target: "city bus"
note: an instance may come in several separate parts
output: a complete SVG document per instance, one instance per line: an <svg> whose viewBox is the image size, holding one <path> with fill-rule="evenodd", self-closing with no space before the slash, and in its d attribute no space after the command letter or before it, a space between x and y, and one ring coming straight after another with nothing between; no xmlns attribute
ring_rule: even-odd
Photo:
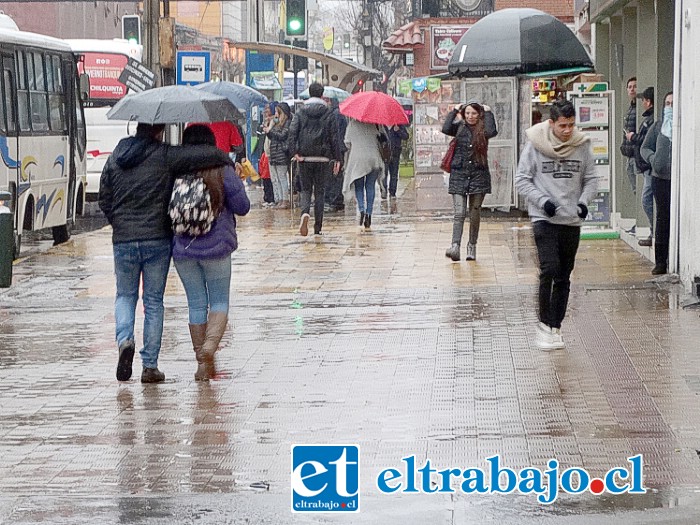
<svg viewBox="0 0 700 525"><path fill-rule="evenodd" d="M98 200L99 180L105 162L120 139L135 132L135 124L131 122L131 130L127 121L108 120L105 113L127 93L127 87L118 80L129 58L141 62L143 50L141 45L122 39L105 40L95 39L66 39L78 61L78 73L88 75L90 82L88 97L83 101L86 125L87 143L87 190L86 199L90 201Z"/></svg>
<svg viewBox="0 0 700 525"><path fill-rule="evenodd" d="M85 172L86 141L84 116L81 100L81 85L86 89L86 78L79 79L76 62L69 45L62 40L42 35L20 31L10 17L0 14L0 66L3 72L0 87L0 188L9 191L12 197L8 205L14 215L14 246L0 249L12 249L15 257L19 255L23 232L51 228L55 245L67 241L75 216L83 211L86 181Z"/></svg>

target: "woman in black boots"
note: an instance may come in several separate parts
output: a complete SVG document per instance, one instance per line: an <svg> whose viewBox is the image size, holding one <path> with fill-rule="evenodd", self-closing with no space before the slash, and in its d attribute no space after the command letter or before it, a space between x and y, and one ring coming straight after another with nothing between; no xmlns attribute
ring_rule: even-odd
<svg viewBox="0 0 700 525"><path fill-rule="evenodd" d="M452 243L445 255L455 261L460 261L460 248L464 225L468 208L470 223L469 242L467 246L466 260L475 260L480 221L481 208L485 195L491 192L491 177L488 165L488 140L497 135L495 119L489 107L471 99L466 103L454 109L448 114L442 129L443 134L455 137L457 142L450 167L449 192L453 197L454 215Z"/></svg>

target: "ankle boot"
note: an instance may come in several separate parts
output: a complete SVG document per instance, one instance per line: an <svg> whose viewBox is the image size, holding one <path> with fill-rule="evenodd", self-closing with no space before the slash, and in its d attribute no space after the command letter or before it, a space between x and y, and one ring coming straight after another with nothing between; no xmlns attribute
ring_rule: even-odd
<svg viewBox="0 0 700 525"><path fill-rule="evenodd" d="M476 258L476 244L468 243L467 248L467 254L465 260L475 260Z"/></svg>
<svg viewBox="0 0 700 525"><path fill-rule="evenodd" d="M445 256L449 258L453 261L459 261L460 259L460 245L456 243L453 243L449 249L445 251Z"/></svg>
<svg viewBox="0 0 700 525"><path fill-rule="evenodd" d="M201 324L189 324L189 330L194 352L198 363L198 367L194 377L197 381L209 379L206 375L206 369L201 354L201 349L204 343L206 335L207 323Z"/></svg>
<svg viewBox="0 0 700 525"><path fill-rule="evenodd" d="M365 217L365 213L361 211L360 216L359 224L362 228L364 225Z"/></svg>
<svg viewBox="0 0 700 525"><path fill-rule="evenodd" d="M364 218L364 225L365 229L369 229L371 226L371 215L367 214L366 214Z"/></svg>
<svg viewBox="0 0 700 525"><path fill-rule="evenodd" d="M228 318L227 313L219 312L209 313L204 342L201 348L200 354L204 367L204 379L211 379L216 374L216 370L214 356L217 350L226 328Z"/></svg>

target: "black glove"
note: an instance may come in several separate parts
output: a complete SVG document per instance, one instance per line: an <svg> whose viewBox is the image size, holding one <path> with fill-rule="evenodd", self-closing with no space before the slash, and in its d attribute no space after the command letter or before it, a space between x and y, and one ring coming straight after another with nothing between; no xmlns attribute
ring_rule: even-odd
<svg viewBox="0 0 700 525"><path fill-rule="evenodd" d="M577 214L581 219L585 219L587 217L588 213L588 209L586 205L582 203L579 203L577 209Z"/></svg>
<svg viewBox="0 0 700 525"><path fill-rule="evenodd" d="M548 217L554 217L556 213L556 208L557 208L556 204L552 201L551 200L547 200L543 206L543 208Z"/></svg>

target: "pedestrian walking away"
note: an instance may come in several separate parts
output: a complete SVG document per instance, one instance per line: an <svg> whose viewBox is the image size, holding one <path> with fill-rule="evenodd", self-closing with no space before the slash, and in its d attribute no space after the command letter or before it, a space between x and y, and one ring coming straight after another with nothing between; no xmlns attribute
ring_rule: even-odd
<svg viewBox="0 0 700 525"><path fill-rule="evenodd" d="M166 376L157 368L161 344L164 311L163 298L172 252L172 232L168 209L175 176L180 173L231 164L229 157L214 146L207 145L186 147L172 146L162 143L165 125L138 123L135 137L122 138L107 161L100 178L99 206L111 226L116 280L115 320L116 324L116 337L119 353L116 376L120 382L131 379L135 344L134 335L135 311L139 296L139 284L143 280L143 303L145 315L143 333L143 347L140 351L143 368L141 383L162 382Z"/></svg>
<svg viewBox="0 0 700 525"><path fill-rule="evenodd" d="M198 366L194 380L208 380L216 375L215 355L226 328L228 318L231 276L231 255L238 247L235 215L244 216L250 211L250 202L243 183L231 166L198 171L211 197L211 205L215 218L210 231L198 236L175 234L173 241L173 260L187 297L189 314L189 331ZM183 145L215 144L215 136L206 126L193 126L186 129L183 136Z"/></svg>
<svg viewBox="0 0 700 525"><path fill-rule="evenodd" d="M588 204L597 191L597 178L589 138L575 128L575 109L571 101L558 101L551 106L550 119L526 130L528 141L522 153L515 179L516 188L527 201L540 265L539 286L539 323L537 331L537 345L542 349L563 348L564 344L560 329L566 312L570 289L570 276L573 270L580 237L580 224L588 214Z"/></svg>
<svg viewBox="0 0 700 525"><path fill-rule="evenodd" d="M465 104L460 105L447 114L441 133L455 137L456 143L454 155L450 164L450 172L448 193L452 195L454 211L452 243L445 256L459 262L462 235L468 208L469 214L470 226L466 260L476 260L476 248L480 226L481 208L485 195L491 192L491 177L488 165L488 140L497 135L497 127L491 108L475 100L470 100Z"/></svg>
<svg viewBox="0 0 700 525"><path fill-rule="evenodd" d="M325 192L325 205L324 210L332 212L341 211L345 209L345 201L343 192L344 170L343 163L347 149L344 142L347 125L347 118L340 113L338 107L338 99L332 98L330 104L338 126L338 144L339 148L338 155L341 160L341 166L338 174L331 176L327 182Z"/></svg>
<svg viewBox="0 0 700 525"><path fill-rule="evenodd" d="M293 160L299 162L301 190L301 216L299 232L302 236L307 236L312 192L314 199L314 233L319 236L322 232L326 181L331 171L335 175L339 173L340 165L337 124L334 114L323 99L323 85L313 82L309 87L310 97L295 114L289 131L288 150Z"/></svg>
<svg viewBox="0 0 700 525"><path fill-rule="evenodd" d="M671 176L672 131L673 115L673 93L669 91L664 98L662 118L651 127L641 147L641 156L651 165L653 195L656 205L656 221L654 232L655 265L652 271L653 275L667 274L668 265L670 234Z"/></svg>
<svg viewBox="0 0 700 525"><path fill-rule="evenodd" d="M407 129L405 125L396 125L387 127L387 134L391 147L391 158L386 164L384 179L384 186L388 191L389 197L396 197L400 160L402 149L402 144L404 140L408 140L409 136ZM387 197L386 192L381 195L384 200Z"/></svg>
<svg viewBox="0 0 700 525"><path fill-rule="evenodd" d="M380 142L379 135L384 133L384 127L373 124L365 123L349 118L344 141L347 149L347 159L343 184L343 193L349 195L354 195L357 201L360 228L367 230L371 228L373 208L376 192L377 179L384 174L384 162L381 156L379 146Z"/></svg>

